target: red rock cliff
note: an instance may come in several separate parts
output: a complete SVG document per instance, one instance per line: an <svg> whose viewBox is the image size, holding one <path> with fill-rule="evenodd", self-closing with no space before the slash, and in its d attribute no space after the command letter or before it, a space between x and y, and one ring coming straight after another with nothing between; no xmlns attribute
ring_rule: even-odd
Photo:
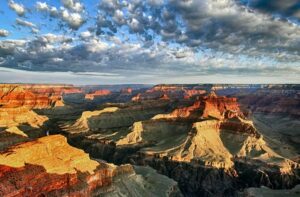
<svg viewBox="0 0 300 197"><path fill-rule="evenodd" d="M8 151L0 153L0 196L8 196L12 197L49 195L52 196L91 196L98 188L112 184L113 176L117 175L123 168L91 160L88 155L81 150L72 147L67 144L66 138L60 135L54 135L41 138L35 141L25 143L12 147Z"/></svg>

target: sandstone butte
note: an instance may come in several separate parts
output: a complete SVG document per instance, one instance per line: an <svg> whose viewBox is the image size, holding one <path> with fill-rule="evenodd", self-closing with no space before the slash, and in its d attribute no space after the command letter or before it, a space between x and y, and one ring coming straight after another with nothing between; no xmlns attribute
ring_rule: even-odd
<svg viewBox="0 0 300 197"><path fill-rule="evenodd" d="M111 94L111 91L109 90L104 89L102 90L96 90L95 92L91 93L85 95L85 99L94 100L96 96L97 97L106 96Z"/></svg>
<svg viewBox="0 0 300 197"><path fill-rule="evenodd" d="M152 119L170 118L204 118L213 117L219 119L224 119L226 114L226 118L228 118L237 115L243 116L243 115L240 111L240 109L236 98L218 97L213 93L209 94L211 95L200 97L195 101L193 105L176 109L172 112L169 114L159 114L153 117Z"/></svg>
<svg viewBox="0 0 300 197"><path fill-rule="evenodd" d="M130 165L126 165L118 167L111 164L101 163L90 159L88 154L81 150L68 145L66 138L61 135L52 135L11 147L10 149L0 154L0 196L8 196L12 197L27 196L41 196L45 195L56 196L90 196L97 188L110 185L114 176L119 173L125 173L134 171Z"/></svg>

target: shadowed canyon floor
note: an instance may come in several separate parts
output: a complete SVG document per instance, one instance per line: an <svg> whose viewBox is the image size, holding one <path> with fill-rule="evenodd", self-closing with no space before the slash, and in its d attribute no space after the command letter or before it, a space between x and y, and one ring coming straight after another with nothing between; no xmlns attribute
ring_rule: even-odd
<svg viewBox="0 0 300 197"><path fill-rule="evenodd" d="M300 172L300 97L300 85L159 85L152 87L134 85L102 86L39 85L5 84L0 86L0 196L44 195L49 196L218 196L279 196L283 194L290 196L299 196Z"/></svg>

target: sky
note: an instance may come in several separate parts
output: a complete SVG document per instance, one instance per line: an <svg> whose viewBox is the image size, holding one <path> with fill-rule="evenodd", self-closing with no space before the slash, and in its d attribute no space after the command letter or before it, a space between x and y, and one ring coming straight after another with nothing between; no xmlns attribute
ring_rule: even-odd
<svg viewBox="0 0 300 197"><path fill-rule="evenodd" d="M160 83L300 83L300 0L143 0L44 0L39 1L29 0L0 0L0 83L57 83L86 84L106 84L139 83L153 84Z"/></svg>

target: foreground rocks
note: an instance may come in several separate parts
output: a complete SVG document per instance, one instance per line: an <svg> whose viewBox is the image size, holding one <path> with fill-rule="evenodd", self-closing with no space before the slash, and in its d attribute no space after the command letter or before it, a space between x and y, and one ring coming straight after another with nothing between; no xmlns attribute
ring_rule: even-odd
<svg viewBox="0 0 300 197"><path fill-rule="evenodd" d="M67 144L66 138L60 135L54 135L41 138L35 141L25 143L12 147L8 150L0 154L0 196L39 196L44 195L49 196L94 196L98 195L111 196L125 195L136 196L140 196L144 194L160 196L179 196L181 195L176 182L157 174L155 171L147 168L142 169L138 168L138 173L135 172L133 166L129 165L117 166L98 161L91 160L88 155L81 150L72 147ZM162 185L152 181L157 179L164 180ZM124 187L120 182L130 184L132 188ZM153 189L147 191L146 186ZM159 188L157 191L153 188ZM132 178L128 179L129 175Z"/></svg>

